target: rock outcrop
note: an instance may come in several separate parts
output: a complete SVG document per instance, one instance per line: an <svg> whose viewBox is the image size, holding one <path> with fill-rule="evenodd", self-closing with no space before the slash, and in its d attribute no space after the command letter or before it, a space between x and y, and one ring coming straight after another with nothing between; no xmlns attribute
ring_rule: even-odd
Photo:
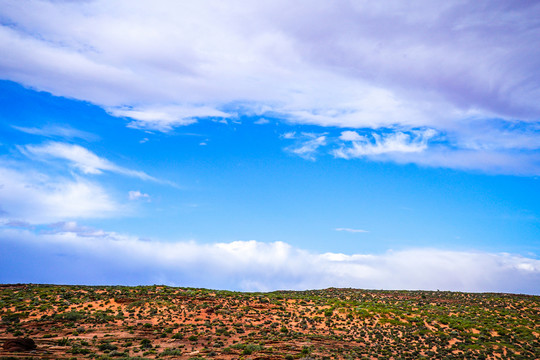
<svg viewBox="0 0 540 360"><path fill-rule="evenodd" d="M27 338L17 338L15 339L10 339L5 341L3 345L3 349L7 351L12 352L30 351L36 349L37 347L33 339Z"/></svg>

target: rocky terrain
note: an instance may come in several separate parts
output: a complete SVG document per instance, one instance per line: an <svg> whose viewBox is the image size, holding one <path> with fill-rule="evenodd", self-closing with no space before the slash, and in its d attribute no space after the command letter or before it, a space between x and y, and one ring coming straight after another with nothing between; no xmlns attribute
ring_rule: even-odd
<svg viewBox="0 0 540 360"><path fill-rule="evenodd" d="M414 291L380 291L331 288L311 291L280 291L268 293L246 293L160 286L123 287L62 286L21 284L0 286L0 359L294 359L540 359L540 296Z"/></svg>

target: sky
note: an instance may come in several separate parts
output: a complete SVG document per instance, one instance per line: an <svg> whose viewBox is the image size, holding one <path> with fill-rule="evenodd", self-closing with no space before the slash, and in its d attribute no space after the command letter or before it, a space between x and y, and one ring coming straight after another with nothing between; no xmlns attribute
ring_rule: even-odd
<svg viewBox="0 0 540 360"><path fill-rule="evenodd" d="M540 3L527 1L360 1L280 0L264 1L4 0L0 7L0 283L34 283L112 285L158 284L249 291L343 287L370 289L410 289L540 294Z"/></svg>

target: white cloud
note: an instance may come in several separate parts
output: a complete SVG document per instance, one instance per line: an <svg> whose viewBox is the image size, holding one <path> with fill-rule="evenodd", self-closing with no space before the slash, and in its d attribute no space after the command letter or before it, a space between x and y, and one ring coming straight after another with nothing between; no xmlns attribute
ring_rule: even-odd
<svg viewBox="0 0 540 360"><path fill-rule="evenodd" d="M150 197L149 195L145 193L141 193L141 192L137 190L138 191L129 191L128 196L130 201L131 200L138 200L145 199L146 201L150 201Z"/></svg>
<svg viewBox="0 0 540 360"><path fill-rule="evenodd" d="M303 134L303 140L300 141L299 145L287 148L286 150L296 155L308 160L315 160L315 155L319 147L326 145L326 136L322 135L318 136L310 134Z"/></svg>
<svg viewBox="0 0 540 360"><path fill-rule="evenodd" d="M494 128L491 124L479 121L473 126L467 123L459 124L459 130L449 132L452 144L457 147L463 149L482 151L512 151L519 150L532 151L540 149L540 137L539 133L540 127L536 124L530 124L516 121L508 122L501 122L500 128Z"/></svg>
<svg viewBox="0 0 540 360"><path fill-rule="evenodd" d="M243 290L308 289L331 287L348 287L374 289L415 289L467 291L520 292L540 294L540 260L510 254L426 249L414 249L376 254L313 253L282 242L264 243L253 241L237 241L229 243L200 244L193 241L173 243L143 240L115 233L100 232L71 223L61 223L47 233L37 234L26 229L8 228L0 229L0 242L5 250L0 256L0 282L25 282L107 284L148 284L161 283L180 286L197 286ZM16 266L17 271L9 275L4 267ZM35 272L35 266L48 268L48 272ZM84 264L94 264L90 268Z"/></svg>
<svg viewBox="0 0 540 360"><path fill-rule="evenodd" d="M264 125L270 123L270 121L264 118L262 118L258 119L258 120L253 123L259 125Z"/></svg>
<svg viewBox="0 0 540 360"><path fill-rule="evenodd" d="M379 161L390 161L403 164L411 163L429 167L442 167L470 171L478 171L490 174L507 174L526 176L535 176L540 175L540 154L529 149L525 151L519 151L515 149L519 146L523 148L534 146L533 136L530 135L513 139L509 136L500 139L500 144L491 146L477 147L474 143L454 145L453 142L460 141L459 139L451 140L449 144L440 141L442 137L432 129L406 132L397 131L382 133L372 131L367 135L360 135L353 131L343 131L338 139L330 139L329 143L341 142L338 148L329 150L331 154L338 158L350 159L359 158L366 158ZM505 147L505 143L515 147L511 152ZM516 144L520 139L524 140L522 145ZM483 136L479 134L470 138L471 142L473 138Z"/></svg>
<svg viewBox="0 0 540 360"><path fill-rule="evenodd" d="M2 26L0 34L0 47L5 49L1 62L2 76L61 95L80 98L109 107L166 104L189 108L201 103L218 111L220 105L232 102L253 102L254 108L261 109L261 101L273 111L289 115L296 120L329 125L356 126L448 120L472 110L502 116L521 117L526 109L537 117L540 111L536 101L538 92L533 85L537 79L537 51L533 45L537 42L534 29L537 5L522 7L496 4L486 7L450 2L442 9L435 8L428 1L409 5L385 2L385 11L381 11L378 4L356 4L301 1L293 9L284 1L259 2L233 1L226 5L202 2L189 3L170 1L156 3L143 1L134 6L131 1L58 2L20 1L5 1L0 14L10 26ZM520 27L512 26L516 17L520 19ZM374 32L370 24L378 24L378 30ZM418 31L428 26L431 31ZM325 30L321 37L321 23Z"/></svg>
<svg viewBox="0 0 540 360"><path fill-rule="evenodd" d="M366 233L369 231L361 229L343 228L337 228L334 230L339 231L354 233Z"/></svg>
<svg viewBox="0 0 540 360"><path fill-rule="evenodd" d="M41 173L26 171L20 171L0 166L0 217L5 219L25 221L32 223L45 223L59 221L67 219L108 217L119 214L121 210L126 211L109 196L103 188L96 184L78 178L74 180L61 179L53 179Z"/></svg>
<svg viewBox="0 0 540 360"><path fill-rule="evenodd" d="M48 231L43 231L42 234L63 234L67 233L74 234L79 237L90 237L94 238L105 237L110 237L112 233L106 232L102 230L97 230L90 227L81 226L74 221L61 221L63 222L52 223L47 226L51 229Z"/></svg>
<svg viewBox="0 0 540 360"><path fill-rule="evenodd" d="M406 133L412 129L430 128L449 136L458 149L499 151L511 157L521 150L539 150L538 129L522 132L519 127L506 126L500 122L538 125L540 117L540 39L537 23L540 6L537 2L522 3L492 2L487 5L474 2L448 1L442 6L426 1L403 4L399 2L332 2L299 0L294 7L282 0L260 1L231 0L226 3L207 2L141 1L135 6L129 0L80 2L4 0L0 13L0 54L0 77L61 96L89 101L102 107L115 116L132 118L131 127L163 131L191 123L202 117L218 118L226 123L241 114L265 116L301 124L369 129L392 128ZM383 144L377 147L365 146L340 154L351 157L388 150ZM400 152L422 150L396 137L394 146L401 144ZM484 166L477 162L476 170ZM421 154L429 155L429 148Z"/></svg>
<svg viewBox="0 0 540 360"><path fill-rule="evenodd" d="M283 134L282 133L281 138L286 139L295 139L296 137L296 132L288 132Z"/></svg>
<svg viewBox="0 0 540 360"><path fill-rule="evenodd" d="M197 122L197 118L205 117L222 118L229 118L231 115L206 106L202 107L194 107L170 106L154 107L132 108L109 108L108 110L111 115L119 117L126 117L135 120L129 124L130 127L165 131L169 131L174 127L188 125Z"/></svg>
<svg viewBox="0 0 540 360"><path fill-rule="evenodd" d="M481 150L471 150L465 149L453 150L442 147L436 147L430 151L422 153L394 153L392 156L378 159L400 163L414 163L422 166L435 167L441 167L472 171L479 171L491 174L498 174L528 176L536 176L540 175L540 154L534 153L508 153L503 151Z"/></svg>
<svg viewBox="0 0 540 360"><path fill-rule="evenodd" d="M374 156L392 153L420 153L425 151L428 147L428 141L437 133L431 129L423 131L418 131L409 133L399 132L400 131L381 135L374 132L370 134L374 140L369 142L369 138L359 136L352 140L354 136L349 133L345 134L346 140L353 143L347 146L343 146L332 153L337 157L346 158L351 158L367 156ZM339 139L343 140L344 132Z"/></svg>
<svg viewBox="0 0 540 360"><path fill-rule="evenodd" d="M117 173L128 176L135 177L145 180L159 181L159 180L143 172L124 168L117 165L104 158L101 158L92 152L78 145L55 142L49 142L41 145L27 145L23 147L19 147L24 154L36 156L41 160L49 158L57 158L66 160L70 162L72 166L76 168L85 174L100 174L104 171L108 171Z"/></svg>
<svg viewBox="0 0 540 360"><path fill-rule="evenodd" d="M343 141L360 141L365 140L365 137L362 136L357 133L358 132L352 131L343 131L340 136L339 139Z"/></svg>
<svg viewBox="0 0 540 360"><path fill-rule="evenodd" d="M78 138L86 140L95 140L97 136L91 133L75 129L68 126L47 125L41 128L30 127L11 126L17 130L30 134L48 137L59 137L69 139Z"/></svg>

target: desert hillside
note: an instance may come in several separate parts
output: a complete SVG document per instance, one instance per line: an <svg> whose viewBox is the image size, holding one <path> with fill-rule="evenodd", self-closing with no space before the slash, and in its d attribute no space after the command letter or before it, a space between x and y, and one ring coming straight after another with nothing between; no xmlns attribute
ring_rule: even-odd
<svg viewBox="0 0 540 360"><path fill-rule="evenodd" d="M268 293L247 293L161 286L123 287L24 285L0 285L0 304L0 359L32 358L55 359L244 359L526 359L540 359L540 297L508 294L481 294L417 291L381 291L331 288L311 291L280 291ZM37 347L23 351L11 339L31 338Z"/></svg>

